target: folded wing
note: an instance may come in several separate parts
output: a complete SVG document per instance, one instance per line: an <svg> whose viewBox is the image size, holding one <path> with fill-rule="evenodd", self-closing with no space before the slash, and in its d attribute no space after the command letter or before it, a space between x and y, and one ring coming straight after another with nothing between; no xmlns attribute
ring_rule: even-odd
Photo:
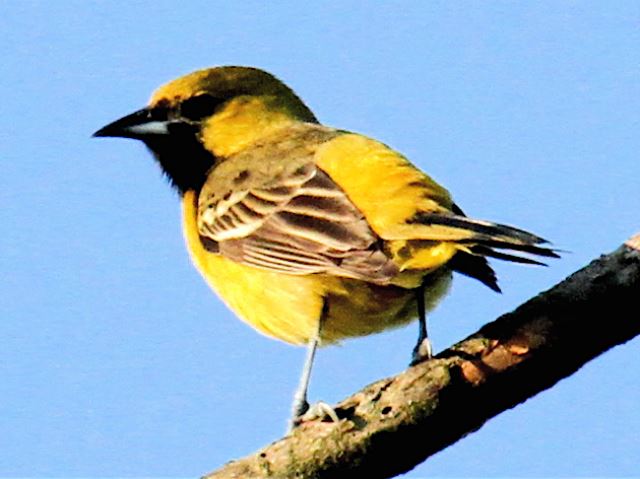
<svg viewBox="0 0 640 479"><path fill-rule="evenodd" d="M201 236L217 242L218 252L237 262L259 268L290 274L330 273L385 284L397 273L397 269L381 249L379 239L371 229L363 215L351 202L344 192L325 173L309 162L286 174L278 173L251 187L232 189L222 194L208 195L205 188L200 199L198 223Z"/></svg>

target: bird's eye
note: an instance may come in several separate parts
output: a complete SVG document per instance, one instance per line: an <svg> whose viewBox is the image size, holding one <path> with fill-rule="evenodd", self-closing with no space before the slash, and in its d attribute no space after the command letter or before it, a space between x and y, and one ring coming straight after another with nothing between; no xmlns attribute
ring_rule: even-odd
<svg viewBox="0 0 640 479"><path fill-rule="evenodd" d="M181 116L189 120L197 121L214 113L215 109L220 105L221 101L213 96L206 94L201 94L184 100L180 106L180 112Z"/></svg>

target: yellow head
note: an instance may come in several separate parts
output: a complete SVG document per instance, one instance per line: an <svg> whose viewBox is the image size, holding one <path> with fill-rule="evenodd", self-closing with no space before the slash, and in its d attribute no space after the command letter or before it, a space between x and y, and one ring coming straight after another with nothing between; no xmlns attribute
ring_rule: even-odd
<svg viewBox="0 0 640 479"><path fill-rule="evenodd" d="M205 181L207 173L214 164L235 153L262 136L293 122L318 122L313 114L290 88L272 75L262 70L248 67L226 66L196 71L165 84L153 93L148 106L108 125L96 132L93 136L106 137L125 137L143 141L151 150L174 186L182 193L191 189L198 189Z"/></svg>
<svg viewBox="0 0 640 479"><path fill-rule="evenodd" d="M316 122L313 114L290 88L268 72L256 68L235 66L219 67L199 70L178 78L158 88L152 95L149 104L152 108L159 104L175 107L199 103L195 100L203 96L215 101L219 106L231 100L242 98L260 98L275 109L279 109L289 113L289 115L303 121Z"/></svg>

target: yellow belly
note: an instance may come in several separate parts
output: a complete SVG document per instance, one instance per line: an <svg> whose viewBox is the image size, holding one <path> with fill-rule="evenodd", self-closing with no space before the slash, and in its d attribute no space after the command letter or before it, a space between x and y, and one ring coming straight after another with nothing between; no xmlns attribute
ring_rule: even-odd
<svg viewBox="0 0 640 479"><path fill-rule="evenodd" d="M217 254L206 251L200 241L196 224L196 196L194 192L186 192L183 199L183 225L187 246L194 263L207 282L226 304L231 309L243 320L262 333L292 344L304 344L314 335L325 302L328 308L322 334L322 342L326 344L346 338L371 334L402 325L416 318L417 314L414 291L396 286L380 286L352 279L319 274L301 276L277 273L238 264ZM427 309L431 309L440 297L446 293L451 279L451 273L444 269L425 294Z"/></svg>

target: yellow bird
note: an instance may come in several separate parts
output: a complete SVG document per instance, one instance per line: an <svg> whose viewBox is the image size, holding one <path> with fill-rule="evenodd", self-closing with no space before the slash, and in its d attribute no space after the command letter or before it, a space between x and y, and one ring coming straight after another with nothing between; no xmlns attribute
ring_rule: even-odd
<svg viewBox="0 0 640 479"><path fill-rule="evenodd" d="M229 66L199 70L163 85L152 96L148 106L100 129L93 136L140 139L151 151L182 200L184 235L192 260L209 285L239 317L264 334L294 344L308 346L307 357L293 407L294 422L308 409L307 390L316 347L346 338L375 333L419 319L419 337L413 352L413 363L431 355L425 317L449 288L453 270L477 279L495 291L500 291L486 256L521 263L542 264L521 254L557 257L542 238L516 228L466 217L447 191L399 153L374 139L321 125L311 111L291 89L269 73L256 68Z"/></svg>

